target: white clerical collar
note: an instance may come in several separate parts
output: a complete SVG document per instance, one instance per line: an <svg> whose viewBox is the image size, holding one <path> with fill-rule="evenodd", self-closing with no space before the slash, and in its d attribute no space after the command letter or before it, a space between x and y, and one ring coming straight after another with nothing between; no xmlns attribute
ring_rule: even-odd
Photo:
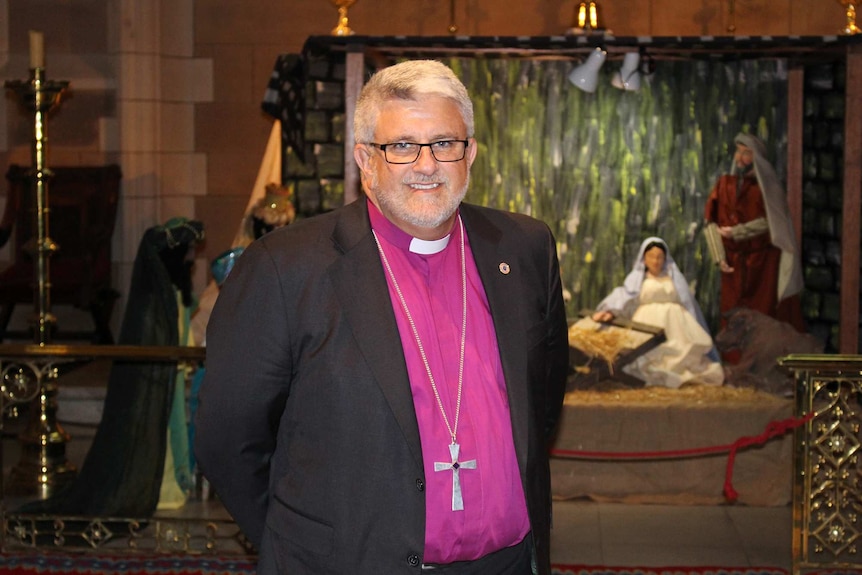
<svg viewBox="0 0 862 575"><path fill-rule="evenodd" d="M409 248L410 252L422 255L432 255L443 251L447 246L450 240L451 234L449 234L440 239L428 241L429 240L423 240L415 237L411 240Z"/></svg>

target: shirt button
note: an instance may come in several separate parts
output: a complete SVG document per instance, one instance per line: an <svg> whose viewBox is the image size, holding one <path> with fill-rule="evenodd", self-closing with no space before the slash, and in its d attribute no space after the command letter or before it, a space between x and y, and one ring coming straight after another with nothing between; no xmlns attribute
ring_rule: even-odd
<svg viewBox="0 0 862 575"><path fill-rule="evenodd" d="M420 557L415 554L408 556L407 561L410 566L414 566L414 567L420 564Z"/></svg>
<svg viewBox="0 0 862 575"><path fill-rule="evenodd" d="M416 487L418 491L423 492L425 487L424 481L421 479L417 479L416 482Z"/></svg>

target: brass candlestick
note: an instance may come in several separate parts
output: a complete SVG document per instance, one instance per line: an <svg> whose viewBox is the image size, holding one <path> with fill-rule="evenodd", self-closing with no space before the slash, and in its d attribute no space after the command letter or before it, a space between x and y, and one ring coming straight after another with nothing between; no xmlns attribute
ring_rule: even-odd
<svg viewBox="0 0 862 575"><path fill-rule="evenodd" d="M574 20L572 27L567 30L565 34L586 34L595 32L600 30L599 15L598 5L596 0L584 0L579 2L576 8Z"/></svg>
<svg viewBox="0 0 862 575"><path fill-rule="evenodd" d="M34 343L41 346L50 345L57 318L51 313L50 285L50 257L59 248L49 236L49 202L48 185L52 174L47 166L47 114L60 101L60 96L70 83L66 81L46 81L44 66L31 67L29 81L6 81L5 87L16 93L24 104L34 115L31 179L36 203L35 222L36 237L31 240L29 247L35 256L34 277L34 315L32 320ZM55 372L51 376L40 377L37 401L31 404L30 423L22 436L23 450L21 462L13 470L8 488L12 492L22 494L35 492L42 498L49 496L55 488L72 477L76 471L65 459L65 445L69 438L56 421L56 391Z"/></svg>
<svg viewBox="0 0 862 575"><path fill-rule="evenodd" d="M329 0L338 8L339 16L338 25L332 30L331 35L344 36L353 35L354 31L349 27L348 14L348 8L355 4L356 0Z"/></svg>
<svg viewBox="0 0 862 575"><path fill-rule="evenodd" d="M839 31L847 35L854 35L860 33L861 29L856 25L856 8L857 0L837 0L845 8L846 22L845 27Z"/></svg>
<svg viewBox="0 0 862 575"><path fill-rule="evenodd" d="M51 314L50 295L50 256L59 248L49 237L49 222L48 183L52 175L47 166L46 158L47 130L47 114L59 101L59 97L68 85L68 81L46 81L44 68L31 68L31 77L29 81L7 81L4 86L17 94L25 105L34 113L34 123L31 176L36 198L35 227L37 236L31 248L35 253L34 283L36 287L34 295L35 318L32 322L34 326L34 343L44 345L49 343L57 319Z"/></svg>

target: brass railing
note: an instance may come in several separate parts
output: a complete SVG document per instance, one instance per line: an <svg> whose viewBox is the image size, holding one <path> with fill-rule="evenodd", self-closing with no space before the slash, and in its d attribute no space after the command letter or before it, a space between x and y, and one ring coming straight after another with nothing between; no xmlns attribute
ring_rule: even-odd
<svg viewBox="0 0 862 575"><path fill-rule="evenodd" d="M56 421L56 390L61 383L60 366L96 360L112 360L154 362L174 362L180 366L197 367L205 359L205 347L58 345L0 345L0 432L7 419L16 417L22 404L30 404L38 410L36 432L29 437L22 437L22 460L11 472L16 493L23 488L34 498L45 498L76 473L65 457L65 443L70 439ZM113 517L38 515L16 513L9 510L9 488L0 480L2 527L0 534L0 552L73 548L76 552L111 553L129 552L199 554L247 554L252 552L244 536L226 513L213 513L211 506L196 502L182 511L158 512L151 517ZM0 441L0 469L6 470L3 448Z"/></svg>
<svg viewBox="0 0 862 575"><path fill-rule="evenodd" d="M807 422L795 430L792 565L794 575L822 569L862 569L862 493L860 489L860 428L862 424L862 355L792 355L779 359L779 365L795 377L796 416L809 418Z"/></svg>

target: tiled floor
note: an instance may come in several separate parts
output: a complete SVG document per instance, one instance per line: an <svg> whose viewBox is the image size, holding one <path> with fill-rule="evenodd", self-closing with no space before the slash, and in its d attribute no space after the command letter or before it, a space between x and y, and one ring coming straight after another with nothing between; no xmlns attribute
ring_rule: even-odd
<svg viewBox="0 0 862 575"><path fill-rule="evenodd" d="M554 563L584 565L629 566L720 566L729 567L758 566L791 569L791 507L626 505L579 501L571 502L557 501L554 505L554 529L552 533L552 559Z"/></svg>

